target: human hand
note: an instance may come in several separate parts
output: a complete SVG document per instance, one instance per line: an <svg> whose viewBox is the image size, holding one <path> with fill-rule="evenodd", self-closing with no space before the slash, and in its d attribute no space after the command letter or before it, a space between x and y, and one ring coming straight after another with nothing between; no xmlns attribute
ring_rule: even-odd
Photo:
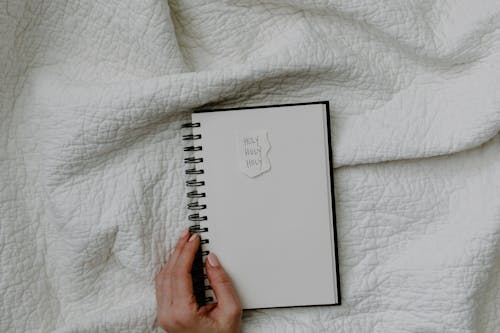
<svg viewBox="0 0 500 333"><path fill-rule="evenodd" d="M206 270L208 279L217 299L217 303L199 307L193 293L191 270L195 255L200 245L200 237L196 234L189 236L189 231L185 230L181 236L171 257L156 277L157 319L159 326L170 333L239 333L242 309L229 277L220 264L216 256L211 253L207 256Z"/></svg>

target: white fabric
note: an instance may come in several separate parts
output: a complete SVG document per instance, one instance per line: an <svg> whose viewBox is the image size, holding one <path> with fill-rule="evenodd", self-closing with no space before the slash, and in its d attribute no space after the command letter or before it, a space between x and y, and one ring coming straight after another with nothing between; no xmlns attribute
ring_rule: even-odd
<svg viewBox="0 0 500 333"><path fill-rule="evenodd" d="M245 312L243 332L496 332L500 326L500 107L500 6L498 1L277 1L273 2L188 0L60 1L0 1L0 332L146 332L154 329L155 307L153 278L186 222L182 142L178 128L192 108L255 105L330 100L332 113L342 299L341 307L301 308Z"/></svg>

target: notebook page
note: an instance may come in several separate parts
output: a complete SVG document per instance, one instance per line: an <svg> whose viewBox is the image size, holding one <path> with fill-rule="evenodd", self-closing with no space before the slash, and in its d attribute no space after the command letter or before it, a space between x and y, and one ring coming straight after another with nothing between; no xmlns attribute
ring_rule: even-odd
<svg viewBox="0 0 500 333"><path fill-rule="evenodd" d="M245 309L290 306L337 304L333 218L328 151L325 104L311 104L294 106L226 111L216 111L193 113L192 120L202 124L193 131L203 136L195 142L204 148L195 155L205 160L201 165L205 173L197 178L206 182L199 190L206 193L206 198L200 201L208 206L203 212L209 219L201 224L209 228L209 232L205 235L210 241L208 249L216 254L231 277ZM260 160L253 160L256 147L270 149ZM259 162L265 171L251 169Z"/></svg>

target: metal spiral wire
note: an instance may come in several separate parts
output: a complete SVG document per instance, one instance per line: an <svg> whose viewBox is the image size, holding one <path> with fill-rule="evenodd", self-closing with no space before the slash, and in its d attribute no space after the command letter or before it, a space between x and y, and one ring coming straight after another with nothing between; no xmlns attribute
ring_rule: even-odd
<svg viewBox="0 0 500 333"><path fill-rule="evenodd" d="M188 220L194 223L188 228L191 234L196 233L200 235L200 246L195 256L191 273L193 280L193 289L198 305L202 306L214 300L214 298L206 296L205 291L213 289L206 283L207 277L204 270L203 257L209 254L209 251L202 249L202 245L209 243L209 239L201 237L201 234L208 232L208 228L200 226L200 223L208 219L206 215L202 215L202 211L208 206L195 201L188 203L187 207L192 213L188 215ZM190 156L183 159L187 167L185 173L188 177L185 183L187 187L194 189L186 193L188 199L196 199L206 197L206 192L201 192L199 188L205 186L205 182L191 177L204 174L204 169L197 167L203 162L203 158ZM202 138L201 134L196 134L190 133L182 136L182 141L196 141ZM198 152L203 150L202 146L194 144L184 147L184 152ZM200 123L187 123L182 125L180 129L185 129L200 128Z"/></svg>

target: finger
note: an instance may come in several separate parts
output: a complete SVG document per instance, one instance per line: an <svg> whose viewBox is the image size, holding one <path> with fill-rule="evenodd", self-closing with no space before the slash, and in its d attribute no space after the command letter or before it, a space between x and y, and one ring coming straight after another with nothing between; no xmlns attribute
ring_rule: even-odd
<svg viewBox="0 0 500 333"><path fill-rule="evenodd" d="M172 307L171 284L171 280L167 272L167 268L165 265L157 275L155 281L155 285L157 309L157 318L167 318L170 312Z"/></svg>
<svg viewBox="0 0 500 333"><path fill-rule="evenodd" d="M173 281L173 288L174 302L183 305L196 305L196 301L193 292L192 279L191 272L195 255L200 245L200 239L197 234L193 234L185 244L179 254L172 271Z"/></svg>
<svg viewBox="0 0 500 333"><path fill-rule="evenodd" d="M160 270L155 277L155 284L157 295L168 295L170 294L169 277L169 272L168 265L164 265Z"/></svg>
<svg viewBox="0 0 500 333"><path fill-rule="evenodd" d="M241 306L239 299L228 275L222 267L218 259L213 253L209 253L207 257L207 263L206 267L208 279L217 299L218 305L218 309L227 315L232 316L241 316Z"/></svg>
<svg viewBox="0 0 500 333"><path fill-rule="evenodd" d="M181 235L177 243L174 251L170 257L155 278L155 282L157 298L158 303L161 302L164 307L169 307L173 303L172 292L172 276L171 271L174 264L177 258L179 253L187 240L189 233L188 229L185 229Z"/></svg>
<svg viewBox="0 0 500 333"><path fill-rule="evenodd" d="M190 233L188 229L184 229L184 230L178 240L173 252L167 262L167 266L170 271L173 266L174 266L179 254L187 241Z"/></svg>

